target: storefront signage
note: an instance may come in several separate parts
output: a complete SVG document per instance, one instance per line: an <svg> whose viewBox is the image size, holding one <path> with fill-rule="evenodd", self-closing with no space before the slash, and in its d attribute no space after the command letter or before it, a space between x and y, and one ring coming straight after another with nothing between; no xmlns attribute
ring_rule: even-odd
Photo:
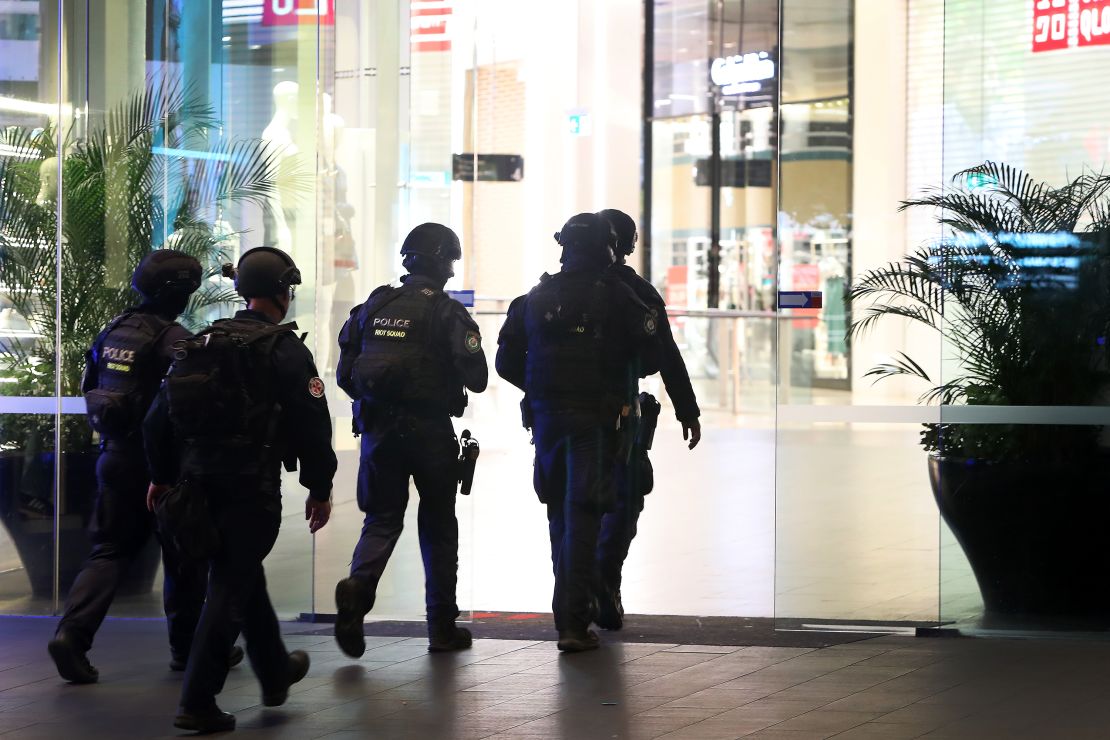
<svg viewBox="0 0 1110 740"><path fill-rule="evenodd" d="M1073 48L1079 48L1110 44L1110 0L1033 0L1033 22L1032 51L1036 53Z"/></svg>
<svg viewBox="0 0 1110 740"><path fill-rule="evenodd" d="M262 26L275 26L308 24L333 26L335 22L334 7L334 0L264 0L262 20Z"/></svg>
<svg viewBox="0 0 1110 740"><path fill-rule="evenodd" d="M775 63L768 52L754 52L747 54L716 58L711 64L710 75L713 84L719 87L723 95L736 95L761 92L763 86L763 82L774 78L776 71Z"/></svg>
<svg viewBox="0 0 1110 740"><path fill-rule="evenodd" d="M452 50L448 25L452 15L453 0L413 0L410 4L410 43L412 52L444 52Z"/></svg>
<svg viewBox="0 0 1110 740"><path fill-rule="evenodd" d="M522 155L506 154L481 154L475 155L468 153L452 155L452 179L456 181L475 181L518 182L523 179L523 159ZM475 178L475 158L477 167L477 175Z"/></svg>

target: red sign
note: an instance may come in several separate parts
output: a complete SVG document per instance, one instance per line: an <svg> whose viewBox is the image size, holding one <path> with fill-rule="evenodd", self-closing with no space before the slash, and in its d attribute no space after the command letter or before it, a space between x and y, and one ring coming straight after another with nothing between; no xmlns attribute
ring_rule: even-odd
<svg viewBox="0 0 1110 740"><path fill-rule="evenodd" d="M452 15L452 0L412 0L410 7L411 35L410 40L412 52L439 52L450 51L451 43L448 31L448 23Z"/></svg>
<svg viewBox="0 0 1110 740"><path fill-rule="evenodd" d="M334 0L264 0L262 26L271 26L298 25L305 24L334 26L335 20L335 14Z"/></svg>
<svg viewBox="0 0 1110 740"><path fill-rule="evenodd" d="M1103 45L1110 45L1110 0L1034 0L1033 21L1032 51L1036 53L1055 50Z"/></svg>
<svg viewBox="0 0 1110 740"><path fill-rule="evenodd" d="M688 265L673 265L668 267L665 280L665 302L668 307L672 306L684 308L688 305Z"/></svg>
<svg viewBox="0 0 1110 740"><path fill-rule="evenodd" d="M818 291L820 287L820 272L817 264L796 264L792 266L789 290L794 291ZM819 307L811 309L794 309L791 314L799 318L792 319L792 325L796 328L816 328L820 311Z"/></svg>
<svg viewBox="0 0 1110 740"><path fill-rule="evenodd" d="M1033 23L1033 40L1032 51L1036 53L1069 48L1068 36L1069 4L1068 0L1034 0Z"/></svg>
<svg viewBox="0 0 1110 740"><path fill-rule="evenodd" d="M1079 7L1077 45L1080 47L1110 44L1110 0L1081 0Z"/></svg>

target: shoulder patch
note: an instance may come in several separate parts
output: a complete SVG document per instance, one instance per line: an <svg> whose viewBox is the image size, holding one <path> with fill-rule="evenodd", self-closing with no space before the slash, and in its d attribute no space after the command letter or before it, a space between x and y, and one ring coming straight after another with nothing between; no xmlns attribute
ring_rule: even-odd
<svg viewBox="0 0 1110 740"><path fill-rule="evenodd" d="M435 291L432 290L427 288L425 288L420 291L426 296L431 297L435 295Z"/></svg>
<svg viewBox="0 0 1110 740"><path fill-rule="evenodd" d="M645 334L651 336L655 335L657 328L657 322L655 317L653 314L649 314L645 316L644 325Z"/></svg>
<svg viewBox="0 0 1110 740"><path fill-rule="evenodd" d="M468 330L465 335L464 344L468 352L472 354L479 352L482 348L480 334L476 331L472 330Z"/></svg>
<svg viewBox="0 0 1110 740"><path fill-rule="evenodd" d="M311 396L315 398L322 398L325 394L325 385L321 378L317 377L312 377L308 383L308 390Z"/></svg>

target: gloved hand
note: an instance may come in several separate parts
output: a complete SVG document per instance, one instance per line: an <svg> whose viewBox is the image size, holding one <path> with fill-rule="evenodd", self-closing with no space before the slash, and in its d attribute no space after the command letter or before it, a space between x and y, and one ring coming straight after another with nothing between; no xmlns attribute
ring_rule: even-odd
<svg viewBox="0 0 1110 740"><path fill-rule="evenodd" d="M701 439L701 427L699 419L695 419L689 422L682 422L683 434L684 440L689 440L688 448L691 450L697 446Z"/></svg>

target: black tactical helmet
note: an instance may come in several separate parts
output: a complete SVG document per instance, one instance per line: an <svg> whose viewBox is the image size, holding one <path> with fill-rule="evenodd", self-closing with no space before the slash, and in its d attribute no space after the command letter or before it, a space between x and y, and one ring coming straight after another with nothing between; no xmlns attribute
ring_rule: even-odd
<svg viewBox="0 0 1110 740"><path fill-rule="evenodd" d="M635 249L637 238L637 231L635 222L628 214L616 209L605 209L596 214L607 220L611 227L614 239L612 245L615 253L626 256L631 254Z"/></svg>
<svg viewBox="0 0 1110 740"><path fill-rule="evenodd" d="M613 253L610 245L611 237L610 225L604 218L592 213L581 213L572 217L555 236L556 241L563 247L563 262L567 261L568 256L608 265L613 262Z"/></svg>
<svg viewBox="0 0 1110 740"><path fill-rule="evenodd" d="M301 284L301 273L290 256L281 250L270 246L261 246L249 250L242 255L236 268L232 269L230 265L224 265L224 276L234 278L236 291L245 299L256 298L268 298L282 294L292 286Z"/></svg>
<svg viewBox="0 0 1110 740"><path fill-rule="evenodd" d="M459 260L462 256L460 240L452 229L444 225L430 222L415 227L404 240L400 253L405 256L412 255L418 255L434 258L447 263Z"/></svg>
<svg viewBox="0 0 1110 740"><path fill-rule="evenodd" d="M202 276L202 268L198 260L187 254L173 249L159 249L148 254L140 261L133 274L131 286L146 302L153 303L186 297L196 291L200 287Z"/></svg>

